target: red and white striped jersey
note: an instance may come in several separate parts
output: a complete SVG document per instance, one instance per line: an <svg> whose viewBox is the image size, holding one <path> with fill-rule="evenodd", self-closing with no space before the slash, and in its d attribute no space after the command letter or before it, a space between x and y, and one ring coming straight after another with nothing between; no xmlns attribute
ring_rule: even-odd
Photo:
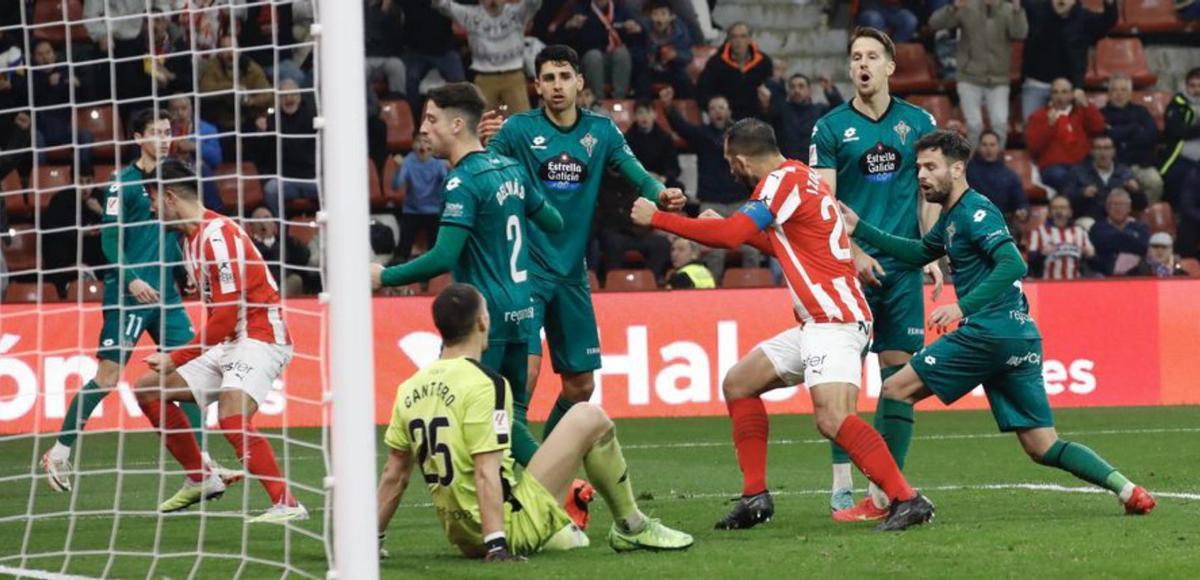
<svg viewBox="0 0 1200 580"><path fill-rule="evenodd" d="M290 344L291 340L282 316L278 286L267 266L251 239L239 225L229 218L207 209L202 223L186 240L184 246L184 258L207 304L210 322L203 332L213 332L220 336L203 336L203 344L213 344L249 338L272 344ZM214 329L212 324L214 311L223 307L237 307L236 327L230 329Z"/></svg>
<svg viewBox="0 0 1200 580"><path fill-rule="evenodd" d="M1048 222L1030 232L1029 245L1029 253L1039 253L1046 256L1043 271L1043 279L1052 280L1070 280L1078 278L1082 275L1081 267L1084 254L1093 254L1094 250L1087 232L1083 227L1075 225L1060 227L1050 222Z"/></svg>
<svg viewBox="0 0 1200 580"><path fill-rule="evenodd" d="M792 293L796 314L802 324L837 322L870 322L872 315L854 268L850 245L838 204L828 184L823 182L815 171L799 161L787 160L760 181L752 197L764 203L771 213L772 221L765 229Z"/></svg>

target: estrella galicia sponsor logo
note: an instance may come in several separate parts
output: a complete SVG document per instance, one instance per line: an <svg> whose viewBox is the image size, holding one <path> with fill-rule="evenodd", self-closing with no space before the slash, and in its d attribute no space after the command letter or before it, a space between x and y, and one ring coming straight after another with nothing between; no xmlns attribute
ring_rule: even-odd
<svg viewBox="0 0 1200 580"><path fill-rule="evenodd" d="M548 188L560 191L575 191L579 189L587 177L587 166L581 161L564 153L544 161L540 169L539 177Z"/></svg>
<svg viewBox="0 0 1200 580"><path fill-rule="evenodd" d="M895 177L901 165L901 155L897 150L882 143L878 144L863 154L859 162L859 167L862 174L867 181L874 183L888 182Z"/></svg>
<svg viewBox="0 0 1200 580"><path fill-rule="evenodd" d="M1005 364L1011 367L1019 367L1026 363L1035 365L1041 363L1041 355L1036 352L1029 352L1019 356L1014 355L1009 357Z"/></svg>

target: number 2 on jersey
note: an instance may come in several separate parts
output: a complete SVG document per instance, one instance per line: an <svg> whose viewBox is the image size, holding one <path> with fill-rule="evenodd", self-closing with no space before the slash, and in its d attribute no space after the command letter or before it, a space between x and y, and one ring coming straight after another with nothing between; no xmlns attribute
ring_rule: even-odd
<svg viewBox="0 0 1200 580"><path fill-rule="evenodd" d="M431 485L436 483L448 487L453 481L454 473L449 446L445 443L438 441L438 430L451 426L447 417L435 417L427 424L421 419L414 419L409 424L409 430L411 439L417 446L418 463L421 467L426 483ZM435 454L441 455L443 472L439 470L434 458Z"/></svg>
<svg viewBox="0 0 1200 580"><path fill-rule="evenodd" d="M518 283L527 281L527 271L519 269L517 264L522 246L522 229L518 216L513 215L508 218L506 226L506 239L513 243L510 259L510 273L513 281Z"/></svg>
<svg viewBox="0 0 1200 580"><path fill-rule="evenodd" d="M836 206L836 201L831 197L827 196L821 198L821 205L820 209L822 219L827 221L833 218L835 221L833 229L830 235L829 242L830 249L834 257L839 260L844 260L851 259L852 255L850 248L841 246L841 242L845 228L841 213Z"/></svg>

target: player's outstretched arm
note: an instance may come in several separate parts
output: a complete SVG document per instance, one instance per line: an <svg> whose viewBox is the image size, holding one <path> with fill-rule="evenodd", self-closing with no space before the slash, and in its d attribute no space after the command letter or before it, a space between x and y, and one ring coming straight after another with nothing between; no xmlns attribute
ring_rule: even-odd
<svg viewBox="0 0 1200 580"><path fill-rule="evenodd" d="M643 198L636 200L630 216L636 225L652 227L656 229L684 237L711 247L730 249L736 248L748 242L768 224L772 218L769 211L762 202L755 201L749 202L740 210L727 219L695 219L660 211L650 202Z"/></svg>
<svg viewBox="0 0 1200 580"><path fill-rule="evenodd" d="M412 457L411 453L391 448L381 476L377 492L378 508L377 528L381 541L394 514L399 505L408 485L412 470Z"/></svg>
<svg viewBox="0 0 1200 580"><path fill-rule="evenodd" d="M997 298L1016 281L1021 279L1027 274L1027 267L1015 242L1010 241L997 248L992 254L995 264L990 274L969 294L959 297L958 304L964 316L977 312Z"/></svg>
<svg viewBox="0 0 1200 580"><path fill-rule="evenodd" d="M853 230L854 239L860 240L877 248L903 262L919 267L940 258L944 253L940 246L928 243L924 240L909 239L888 234L866 222L858 221L857 225Z"/></svg>
<svg viewBox="0 0 1200 580"><path fill-rule="evenodd" d="M451 270L462 252L470 232L466 228L450 224L443 224L439 231L434 247L421 256L407 263L384 269L378 281L383 286L401 286L430 279Z"/></svg>
<svg viewBox="0 0 1200 580"><path fill-rule="evenodd" d="M776 257L774 249L766 232L760 231L753 235L750 239L746 241L746 244L755 248L770 257ZM698 215L699 219L713 219L720 220L725 218L714 210L709 209Z"/></svg>

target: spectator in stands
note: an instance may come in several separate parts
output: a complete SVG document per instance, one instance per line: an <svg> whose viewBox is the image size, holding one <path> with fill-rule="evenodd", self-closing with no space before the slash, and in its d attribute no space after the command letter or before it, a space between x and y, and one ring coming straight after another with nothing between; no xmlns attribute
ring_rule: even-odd
<svg viewBox="0 0 1200 580"><path fill-rule="evenodd" d="M271 167L276 168L279 178L268 180L264 187L265 203L274 215L281 216L286 202L296 199L319 200L319 188L315 181L316 159L316 130L313 124L315 105L303 94L296 80L289 78L282 81L279 88L278 125L276 125L276 115L259 116L254 124L257 130L269 133L278 133L279 145L273 148L281 156Z"/></svg>
<svg viewBox="0 0 1200 580"><path fill-rule="evenodd" d="M213 124L222 132L232 132L239 128L235 125L239 113L242 120L255 119L262 115L274 102L271 86L263 69L255 62L237 51L232 35L224 34L219 41L219 52L202 65L198 91L202 94L200 111L201 117ZM237 139L227 138L229 146L225 147L226 154L233 154ZM217 93L210 96L203 96L207 93ZM234 94L235 89L240 95Z"/></svg>
<svg viewBox="0 0 1200 580"><path fill-rule="evenodd" d="M1029 201L1020 176L1006 165L999 135L994 130L984 129L980 138L977 150L967 165L967 181L975 189L990 199L1003 213L1009 223L1025 221L1028 216Z"/></svg>
<svg viewBox="0 0 1200 580"><path fill-rule="evenodd" d="M1028 32L1028 22L1020 0L1005 1L995 0L958 0L934 12L928 23L934 30L960 30L957 53L957 91L968 131L968 141L978 143L984 127L982 109L986 102L991 128L996 134L1002 150L1006 144L1009 104L1011 51L1009 42L1023 40Z"/></svg>
<svg viewBox="0 0 1200 580"><path fill-rule="evenodd" d="M623 0L592 0L579 3L576 13L565 22L562 29L564 43L572 47L580 54L584 80L597 98L601 99L606 95L605 84L612 83L612 98L623 99L628 94L633 72L633 50L639 50L644 41L643 27L626 7Z"/></svg>
<svg viewBox="0 0 1200 580"><path fill-rule="evenodd" d="M295 268L307 268L311 255L310 250L296 239L286 235L281 236L277 217L267 206L259 206L253 210L245 228L284 296L296 296L303 293L305 282L305 273Z"/></svg>
<svg viewBox="0 0 1200 580"><path fill-rule="evenodd" d="M429 0L400 0L404 13L404 21L400 36L406 44L403 59L406 67L407 81L406 91L414 116L418 121L422 107L422 100L419 89L421 82L430 71L436 69L445 82L460 82L466 80L463 64L457 50L450 20L435 9Z"/></svg>
<svg viewBox="0 0 1200 580"><path fill-rule="evenodd" d="M679 179L681 172L677 152L671 135L658 126L654 101L644 99L637 102L634 113L635 123L625 132L625 139L635 156L649 173L668 187L683 187Z"/></svg>
<svg viewBox="0 0 1200 580"><path fill-rule="evenodd" d="M699 244L682 237L676 237L671 241L670 253L672 269L667 278L666 286L670 289L711 289L716 288L716 281L712 273L701 259L701 250Z"/></svg>
<svg viewBox="0 0 1200 580"><path fill-rule="evenodd" d="M1049 221L1031 231L1028 243L1028 260L1031 272L1034 276L1049 280L1070 280L1082 277L1084 273L1084 265L1095 256L1096 251L1086 230L1080 225L1072 225L1072 213L1070 201L1064 196L1059 196L1049 200Z"/></svg>
<svg viewBox="0 0 1200 580"><path fill-rule="evenodd" d="M94 136L89 130L81 126L73 130L74 110L71 99L71 88L79 86L79 80L73 77L67 67L58 63L58 56L53 46L47 40L36 43L33 58L34 66L32 73L34 103L37 108L36 121L39 146L53 147L76 144L81 146L73 150L78 152L80 179L85 183L91 183L93 174L92 157Z"/></svg>
<svg viewBox="0 0 1200 580"><path fill-rule="evenodd" d="M482 0L476 5L459 4L451 0L433 0L434 7L466 30L471 53L471 68L476 72L473 82L479 89L489 107L506 105L510 113L524 112L530 108L527 80L524 71L524 28L540 6L542 0L521 0L515 3L502 0Z"/></svg>
<svg viewBox="0 0 1200 580"><path fill-rule="evenodd" d="M1166 109L1164 117L1165 124L1164 131L1167 145L1161 171L1164 181L1164 196L1168 202L1177 203L1178 198L1186 193L1185 183L1200 166L1200 66L1188 71L1185 81L1185 90L1175 95Z"/></svg>
<svg viewBox="0 0 1200 580"><path fill-rule="evenodd" d="M707 108L709 100L719 94L727 98L734 120L746 117L765 117L759 102L758 88L772 78L774 68L771 58L760 50L752 38L750 25L739 22L728 27L726 41L707 62L698 82L698 95L701 106Z"/></svg>
<svg viewBox="0 0 1200 580"><path fill-rule="evenodd" d="M182 31L172 25L168 17L156 10L148 19L149 52L143 59L143 72L153 80L158 95L163 95L194 90L193 77L193 52L183 36Z"/></svg>
<svg viewBox="0 0 1200 580"><path fill-rule="evenodd" d="M626 253L635 250L642 255L644 267L652 272L658 286L663 286L670 261L671 244L666 235L647 228L635 226L630 218L628 209L639 195L631 185L614 170L606 168L601 187L601 195L607 201L598 207L596 215L596 232L602 254L600 268L603 275L615 269L626 268L634 265L625 260Z"/></svg>
<svg viewBox="0 0 1200 580"><path fill-rule="evenodd" d="M98 48L100 58L113 58L112 67L115 78L113 82L122 116L126 117L134 111L145 107L146 103L136 101L151 95L150 77L145 73L143 59L148 53L148 42L146 32L147 8L166 10L172 9L171 0L84 0L82 13L83 23L88 35ZM107 87L102 87L96 97L107 96ZM106 69L102 80L109 79ZM108 63L103 63L101 68L108 69Z"/></svg>
<svg viewBox="0 0 1200 580"><path fill-rule="evenodd" d="M1096 270L1107 276L1125 276L1139 264L1148 251L1150 233L1148 227L1131 217L1132 203L1130 196L1124 189L1116 188L1109 193L1106 203L1107 218L1096 222L1088 232L1096 251L1093 263Z"/></svg>
<svg viewBox="0 0 1200 580"><path fill-rule="evenodd" d="M66 295L66 284L80 279L79 266L98 267L109 263L102 251L99 231L88 227L101 223L101 202L94 196L88 195L84 189L71 187L56 192L42 212L39 226L41 230L41 267L45 272L45 281L54 283L60 295Z"/></svg>
<svg viewBox="0 0 1200 580"><path fill-rule="evenodd" d="M1023 50L1022 114L1028 123L1032 114L1046 103L1051 94L1054 80L1061 77L1067 79L1076 87L1083 87L1087 67L1089 49L1117 23L1118 11L1115 0L1104 0L1104 13L1095 13L1078 4L1076 0L1045 0L1038 2L1026 1L1029 32Z"/></svg>
<svg viewBox="0 0 1200 580"><path fill-rule="evenodd" d="M18 172L23 189L29 187L33 161L33 147L36 142L36 136L32 124L32 118L28 109L28 89L25 76L12 72L0 73L0 112L0 131L0 180L14 170Z"/></svg>
<svg viewBox="0 0 1200 580"><path fill-rule="evenodd" d="M1150 276L1162 278L1177 276L1190 276L1183 268L1180 257L1175 254L1173 247L1173 239L1168 232L1156 232L1149 238L1149 249L1145 260L1129 274L1133 276Z"/></svg>
<svg viewBox="0 0 1200 580"><path fill-rule="evenodd" d="M220 139L216 136L218 132L216 127L204 120L195 118L191 97L186 95L176 95L169 100L167 107L171 117L172 133L171 154L196 168L204 180L203 185L204 206L215 211L223 211L223 204L215 180L207 179L215 176L217 167L222 163L223 157Z"/></svg>
<svg viewBox="0 0 1200 580"><path fill-rule="evenodd" d="M888 31L894 42L899 43L910 42L915 35L920 23L916 14L907 8L901 0L861 0L857 20L858 25Z"/></svg>
<svg viewBox="0 0 1200 580"><path fill-rule="evenodd" d="M1200 210L1200 167L1193 167L1186 176L1179 180L1181 186L1175 202L1177 221L1177 232L1176 251L1184 257L1193 258L1200 256Z"/></svg>
<svg viewBox="0 0 1200 580"><path fill-rule="evenodd" d="M365 0L364 15L364 31L366 50L366 71L368 84L380 76L387 82L387 98L398 98L406 95L407 87L406 68L402 57L403 49L401 42L402 35L398 35L397 31L404 29L404 14L394 0Z"/></svg>
<svg viewBox="0 0 1200 580"><path fill-rule="evenodd" d="M424 137L417 137L413 150L402 159L393 181L393 189L399 191L403 202L400 220L400 239L395 258L406 262L411 256L414 243L419 233L425 232L427 247L432 247L436 239L443 202L443 185L448 173L447 162L433 157L429 141Z"/></svg>
<svg viewBox="0 0 1200 580"><path fill-rule="evenodd" d="M1154 164L1155 151L1157 146L1158 132L1154 119L1146 108L1131 101L1133 93L1133 83L1128 75L1114 75L1108 82L1108 102L1100 111L1108 124L1107 133L1111 136L1116 147L1116 160L1120 163L1129 166L1150 203L1158 202L1162 198L1163 180Z"/></svg>
<svg viewBox="0 0 1200 580"><path fill-rule="evenodd" d="M672 108L673 89L665 88L660 93L660 99L667 113L667 118L672 130L681 136L697 154L698 181L697 198L700 202L701 211L711 209L723 216L730 216L748 199L750 191L745 184L734 178L724 154L724 133L732 123L729 103L722 95L714 95L707 101L708 123L701 125L693 125ZM714 249L708 252L705 261L710 271L719 279L724 271L727 251L720 249ZM762 260L762 254L750 246L742 246L742 267L759 267Z"/></svg>
<svg viewBox="0 0 1200 580"><path fill-rule="evenodd" d="M637 89L640 95L653 95L652 84L666 84L672 86L680 98L693 98L694 88L686 71L692 60L692 39L684 23L676 17L670 5L663 0L655 0L648 5L649 21L647 28L645 47L645 65L637 84Z"/></svg>
<svg viewBox="0 0 1200 580"><path fill-rule="evenodd" d="M276 86L284 79L292 79L301 87L311 87L311 63L308 46L294 46L305 37L297 34L297 24L312 20L312 0L292 0L284 2L244 2L236 0L235 4L244 3L246 8L233 11L237 22L233 23L238 34L236 43L241 50L241 55L256 62L263 70L271 83ZM299 26L301 33L307 35L307 27Z"/></svg>
<svg viewBox="0 0 1200 580"><path fill-rule="evenodd" d="M843 103L843 98L829 76L823 74L818 77L826 102L818 104L812 100L812 92L810 78L803 74L797 73L788 78L785 96L764 87L759 88L759 104L763 108L779 139L781 152L787 159L808 160L813 128L816 122L831 109Z"/></svg>
<svg viewBox="0 0 1200 580"><path fill-rule="evenodd" d="M1132 197L1132 211L1137 212L1144 211L1147 206L1147 199L1129 167L1115 161L1116 150L1112 138L1102 133L1092 139L1091 157L1073 168L1072 176L1060 193L1064 194L1070 199L1075 217L1089 217L1099 221L1105 217L1106 209L1101 200L1107 200L1109 192L1118 188L1125 190Z"/></svg>
<svg viewBox="0 0 1200 580"><path fill-rule="evenodd" d="M607 113L600 102L596 98L595 93L592 92L591 88L585 85L579 92L577 100L577 104L580 109L595 112L607 116Z"/></svg>
<svg viewBox="0 0 1200 580"><path fill-rule="evenodd" d="M1091 137L1101 134L1105 128L1105 119L1089 101L1081 89L1073 89L1072 82L1065 78L1054 79L1051 102L1029 117L1025 135L1029 150L1040 170L1043 183L1053 189L1060 192L1070 182L1072 167L1082 162L1088 155Z"/></svg>

